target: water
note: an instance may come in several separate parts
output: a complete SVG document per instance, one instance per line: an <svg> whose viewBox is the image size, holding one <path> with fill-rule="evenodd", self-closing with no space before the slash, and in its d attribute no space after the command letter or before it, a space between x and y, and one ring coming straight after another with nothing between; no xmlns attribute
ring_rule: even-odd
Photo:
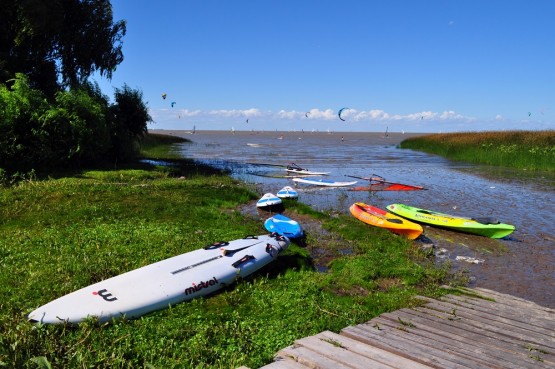
<svg viewBox="0 0 555 369"><path fill-rule="evenodd" d="M391 132L386 138L382 133L273 132L241 132L203 131L192 135L182 135L194 142L178 145L182 155L214 166L230 170L233 177L257 186L261 195L266 192L275 193L285 185L294 186L294 182L285 176L284 165L291 162L314 171L330 172L326 179L341 181L355 180L346 176L366 177L377 174L391 181L422 186L428 189L424 191L392 192L365 192L349 191L345 188L321 188L298 184L299 200L318 210L348 213L349 206L357 200L383 208L392 203L401 203L451 214L472 217L492 217L516 226L516 231L505 239L497 240L425 227L424 234L433 241L437 249L445 249L442 257L451 260L455 270L465 271L471 278L471 285L487 288L521 297L555 309L555 218L553 212L555 201L555 175L531 175L522 170L504 169L450 162L440 157L410 150L398 149L397 144L410 135ZM467 256L485 260L481 265L456 260L456 256ZM357 185L364 185L366 181L358 180ZM184 132L175 131L170 133L179 135Z"/></svg>

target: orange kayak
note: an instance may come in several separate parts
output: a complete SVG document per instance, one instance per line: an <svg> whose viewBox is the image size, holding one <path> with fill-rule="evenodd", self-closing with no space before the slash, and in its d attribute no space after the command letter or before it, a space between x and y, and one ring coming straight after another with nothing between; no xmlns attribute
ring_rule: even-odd
<svg viewBox="0 0 555 369"><path fill-rule="evenodd" d="M402 235L412 240L417 238L422 234L423 230L422 226L416 223L411 222L394 214L388 212L381 209L361 202L356 202L350 208L351 214L356 218L367 224L379 227L384 228L394 233Z"/></svg>

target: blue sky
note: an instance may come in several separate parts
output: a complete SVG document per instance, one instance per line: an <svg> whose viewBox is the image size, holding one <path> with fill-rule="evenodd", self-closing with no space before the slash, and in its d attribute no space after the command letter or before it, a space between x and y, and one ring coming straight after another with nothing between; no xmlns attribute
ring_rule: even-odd
<svg viewBox="0 0 555 369"><path fill-rule="evenodd" d="M189 129L282 130L385 131L436 132L525 129L555 129L555 0L537 0L380 0L333 1L319 0L226 0L180 1L112 0L115 20L127 20L127 33L123 40L124 61L117 69L111 81L94 77L106 95L112 97L114 88L121 88L125 84L141 91L155 122L148 126L152 129ZM336 112L343 107L349 108L342 115L345 121L339 119Z"/></svg>

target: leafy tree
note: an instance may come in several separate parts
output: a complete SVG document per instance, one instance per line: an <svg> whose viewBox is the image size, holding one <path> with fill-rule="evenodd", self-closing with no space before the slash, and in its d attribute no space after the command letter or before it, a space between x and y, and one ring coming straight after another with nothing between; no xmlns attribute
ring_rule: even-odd
<svg viewBox="0 0 555 369"><path fill-rule="evenodd" d="M44 156L44 137L41 131L40 117L48 108L48 104L44 95L39 91L30 88L26 75L18 74L10 89L0 84L0 168L13 169L30 168L33 163L42 163Z"/></svg>
<svg viewBox="0 0 555 369"><path fill-rule="evenodd" d="M103 76L110 79L114 70L123 60L122 46L121 41L126 32L126 21L113 22L112 8L109 0L3 0L0 9L0 83L5 83L19 72L28 75L31 86L39 89L52 98L60 87L75 87L85 82L96 70Z"/></svg>
<svg viewBox="0 0 555 369"><path fill-rule="evenodd" d="M100 93L98 86L86 84L79 88L58 92L55 99L55 104L50 107L41 118L43 128L50 139L50 146L53 155L52 162L60 164L86 164L105 161L110 147L110 137L108 121L108 105L107 98Z"/></svg>
<svg viewBox="0 0 555 369"><path fill-rule="evenodd" d="M114 156L120 159L124 159L133 155L135 149L134 145L147 133L147 124L152 121L146 105L143 101L143 96L141 91L132 89L126 83L122 89L116 89L114 94L115 102L110 108L112 116L112 140L114 151Z"/></svg>
<svg viewBox="0 0 555 369"><path fill-rule="evenodd" d="M110 0L3 0L0 10L0 172L4 173L105 162L131 158L135 152L138 140L147 132L147 123L152 121L140 91L131 89L127 85L115 91L115 104L110 104L97 85L88 82L88 77L95 72L110 79L117 65L123 61L121 40L126 31L125 21L113 22Z"/></svg>

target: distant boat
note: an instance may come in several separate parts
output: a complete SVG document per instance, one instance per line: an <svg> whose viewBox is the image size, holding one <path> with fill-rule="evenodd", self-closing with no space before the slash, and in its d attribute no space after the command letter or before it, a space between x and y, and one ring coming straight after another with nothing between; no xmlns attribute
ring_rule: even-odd
<svg viewBox="0 0 555 369"><path fill-rule="evenodd" d="M185 133L190 134L195 134L196 132L196 126L193 126L193 130L192 131L188 131Z"/></svg>

